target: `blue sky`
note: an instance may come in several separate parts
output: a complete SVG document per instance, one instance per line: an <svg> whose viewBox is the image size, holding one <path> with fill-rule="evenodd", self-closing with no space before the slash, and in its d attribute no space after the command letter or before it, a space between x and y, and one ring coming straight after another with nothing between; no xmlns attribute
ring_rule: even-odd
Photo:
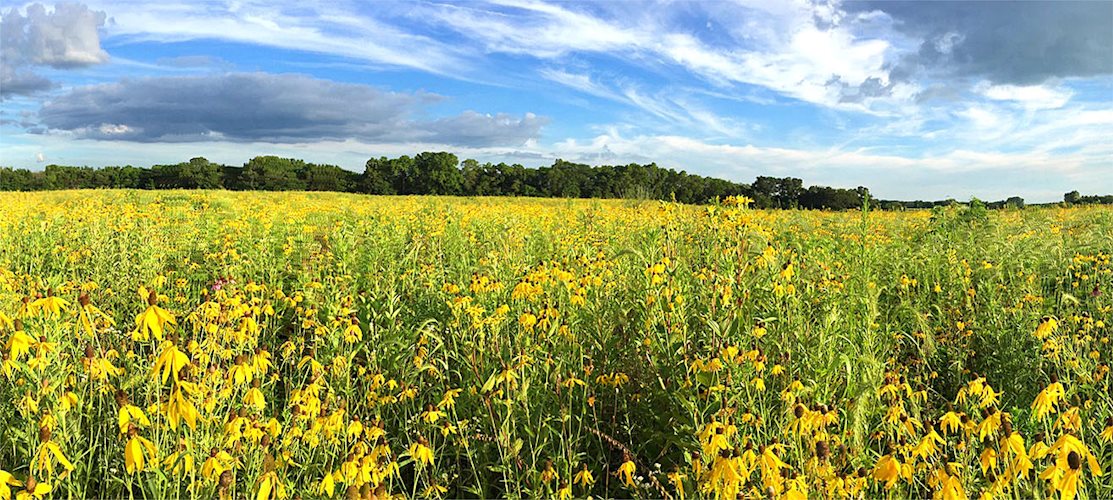
<svg viewBox="0 0 1113 500"><path fill-rule="evenodd" d="M175 163L197 155L234 166L263 153L337 164L359 172L367 158L447 149L464 158L539 166L560 158L594 164L645 162L749 183L757 175L796 176L811 184L870 187L876 197L909 199L1023 196L1030 201L1054 201L1066 191L1113 193L1113 2L866 2L862 1L562 2L515 0L452 2L269 1L166 1L30 4L0 1L3 63L0 72L0 164L38 169L47 164L105 165Z"/></svg>

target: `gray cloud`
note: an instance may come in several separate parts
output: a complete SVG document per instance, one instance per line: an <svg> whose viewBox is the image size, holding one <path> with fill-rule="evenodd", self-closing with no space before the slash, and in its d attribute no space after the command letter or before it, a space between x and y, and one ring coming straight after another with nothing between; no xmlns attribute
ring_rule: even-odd
<svg viewBox="0 0 1113 500"><path fill-rule="evenodd" d="M108 54L101 48L98 29L105 24L106 13L89 10L87 6L76 3L58 3L50 13L42 4L36 3L27 7L25 16L13 7L0 21L0 99L16 95L25 95L51 88L53 83L31 70L35 66L48 66L56 68L72 68L102 63L108 60Z"/></svg>
<svg viewBox="0 0 1113 500"><path fill-rule="evenodd" d="M435 94L386 92L366 85L333 82L295 74L232 73L213 76L166 77L123 80L117 83L79 87L45 104L38 113L39 121L50 129L68 131L81 138L143 142L186 142L219 140L245 142L295 143L323 140L399 141L428 142L468 146L519 145L536 136L547 120L530 114L518 119L505 114L492 116L471 112L448 118L424 120L417 117L426 106L443 99Z"/></svg>
<svg viewBox="0 0 1113 500"><path fill-rule="evenodd" d="M1106 1L1023 1L1019 2L977 1L964 2L948 1L853 1L842 4L849 11L883 11L894 19L896 29L923 41L918 52L905 58L891 68L893 80L905 79L920 71L953 76L985 78L995 83L1025 85L1037 84L1053 78L1084 77L1113 74L1113 3Z"/></svg>

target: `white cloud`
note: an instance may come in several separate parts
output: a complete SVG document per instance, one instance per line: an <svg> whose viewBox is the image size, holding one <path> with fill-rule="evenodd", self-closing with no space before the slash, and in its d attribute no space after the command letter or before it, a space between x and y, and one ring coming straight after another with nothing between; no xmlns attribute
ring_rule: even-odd
<svg viewBox="0 0 1113 500"><path fill-rule="evenodd" d="M108 60L108 54L101 47L98 29L105 24L105 13L91 10L81 3L59 3L49 13L42 4L37 3L26 6L25 15L12 7L0 21L0 99L15 94L30 94L51 88L54 83L36 73L35 66L48 66L56 68L72 68L102 63Z"/></svg>
<svg viewBox="0 0 1113 500"><path fill-rule="evenodd" d="M176 42L201 39L221 40L340 56L382 65L412 68L440 75L459 73L470 66L460 49L438 40L406 31L355 8L346 8L342 3L268 2L251 1L181 2L118 1L104 4L104 8L111 10L113 22L107 28L108 34L139 41Z"/></svg>
<svg viewBox="0 0 1113 500"><path fill-rule="evenodd" d="M1019 86L1015 85L992 85L987 82L983 82L974 89L987 98L998 101L1012 101L1029 110L1056 109L1064 106L1073 97L1073 92L1068 89L1054 88L1044 85Z"/></svg>
<svg viewBox="0 0 1113 500"><path fill-rule="evenodd" d="M546 79L587 94L606 99L618 101L624 100L622 96L596 81L589 74L573 73L562 69L548 68L544 68L539 71L540 76Z"/></svg>

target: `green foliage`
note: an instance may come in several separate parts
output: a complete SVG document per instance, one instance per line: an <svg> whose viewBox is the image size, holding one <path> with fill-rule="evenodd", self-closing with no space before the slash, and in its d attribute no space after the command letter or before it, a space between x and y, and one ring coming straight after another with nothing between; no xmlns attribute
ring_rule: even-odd
<svg viewBox="0 0 1113 500"><path fill-rule="evenodd" d="M0 191L115 188L152 189L209 189L283 191L323 191L391 195L514 196L566 198L615 198L671 200L695 205L739 195L753 199L753 208L797 208L838 211L860 209L871 192L862 186L853 189L822 186L805 187L801 178L758 176L751 185L659 167L655 163L593 166L558 159L549 167L529 168L519 165L481 163L470 158L463 161L450 152L423 152L413 157L405 155L395 158L381 157L368 159L361 174L332 165L308 163L301 159L255 156L241 167L218 165L200 156L179 164L137 168L132 166L95 168L49 165L41 172L0 167ZM933 208L954 204L954 200L925 201L874 200L870 205L885 210ZM1113 196L1083 196L1074 191L1064 195L1065 204L1113 204ZM984 205L990 209L1026 207L1022 197L1015 196Z"/></svg>

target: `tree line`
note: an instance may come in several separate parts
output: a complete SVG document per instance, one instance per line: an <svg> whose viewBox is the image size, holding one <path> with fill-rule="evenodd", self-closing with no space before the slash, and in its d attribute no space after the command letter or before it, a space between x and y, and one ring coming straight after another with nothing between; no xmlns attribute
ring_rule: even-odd
<svg viewBox="0 0 1113 500"><path fill-rule="evenodd" d="M386 195L528 196L533 197L674 199L684 203L698 204L733 196L749 196L757 208L796 208L841 210L859 208L867 202L880 209L925 208L953 204L956 200L920 201L870 200L867 187L849 189L824 186L804 186L801 178L760 176L752 183L746 184L659 167L655 163L594 166L557 160L551 166L535 168L500 163L480 163L469 158L461 162L455 154L444 152L425 152L412 156L369 158L362 173L349 171L334 165L309 163L299 159L264 156L253 157L242 166L221 165L200 157L176 164L146 167L116 166L99 168L48 165L41 171L0 167L0 190L13 191L114 188L123 189L209 189L287 191L328 191ZM1113 203L1113 196L1082 196L1076 191L1063 196L1066 203ZM1006 200L988 203L989 208L1024 207L1024 199L1013 197Z"/></svg>

